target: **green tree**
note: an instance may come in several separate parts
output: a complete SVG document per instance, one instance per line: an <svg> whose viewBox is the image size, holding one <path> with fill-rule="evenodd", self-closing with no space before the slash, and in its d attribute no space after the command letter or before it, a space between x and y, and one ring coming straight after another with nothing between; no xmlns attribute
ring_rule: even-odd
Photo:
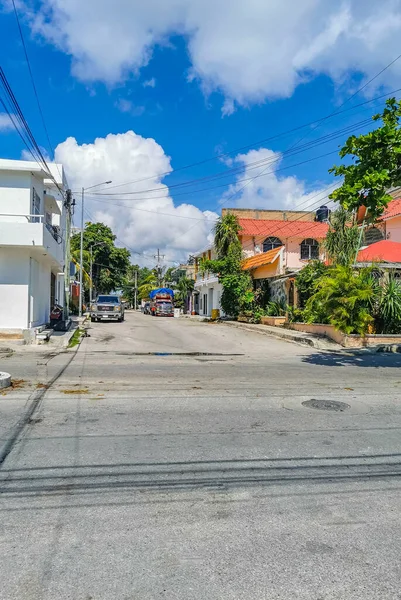
<svg viewBox="0 0 401 600"><path fill-rule="evenodd" d="M231 213L228 213L219 218L214 228L214 246L216 250L218 258L224 258L227 254L230 248L237 245L239 243L238 236L241 229L237 216Z"/></svg>
<svg viewBox="0 0 401 600"><path fill-rule="evenodd" d="M141 301L149 298L149 295L152 290L158 287L158 274L156 269L153 269L146 277L142 279L141 283L138 289L138 297Z"/></svg>
<svg viewBox="0 0 401 600"><path fill-rule="evenodd" d="M335 166L329 171L344 178L343 184L331 193L330 198L337 200L346 211L354 211L363 206L367 207L369 220L374 221L381 215L391 198L388 191L391 187L401 186L401 132L400 127L401 101L391 98L386 101L386 106L382 113L373 116L373 121L382 121L382 126L366 134L358 136L350 136L339 153L341 158L350 157L351 164Z"/></svg>
<svg viewBox="0 0 401 600"><path fill-rule="evenodd" d="M316 285L321 276L326 275L328 267L320 261L316 260L309 263L298 273L295 282L298 291L299 305L302 309L305 307L307 302L311 296L315 293Z"/></svg>
<svg viewBox="0 0 401 600"><path fill-rule="evenodd" d="M321 322L323 315L323 322L328 322L345 334L357 333L362 335L366 334L373 320L370 310L371 303L375 292L371 282L363 272L356 273L351 267L339 265L331 269L317 281L315 294L311 296L307 302L305 313L309 322Z"/></svg>
<svg viewBox="0 0 401 600"><path fill-rule="evenodd" d="M115 246L116 237L108 226L102 223L86 223L83 236L84 246L84 268L89 274L90 268L90 250L92 247L93 263L93 286L98 292L109 293L113 290L120 288L124 283L130 263L130 252L126 249ZM71 237L71 252L74 257L79 256L80 248L80 234L78 233Z"/></svg>
<svg viewBox="0 0 401 600"><path fill-rule="evenodd" d="M179 293L179 299L182 302L185 313L188 309L188 299L190 295L194 289L195 281L192 279L185 277L181 277L178 282L177 286Z"/></svg>
<svg viewBox="0 0 401 600"><path fill-rule="evenodd" d="M324 244L328 257L334 265L350 266L354 261L359 247L360 235L360 231L351 214L341 206L336 211L331 214L330 219L330 226Z"/></svg>

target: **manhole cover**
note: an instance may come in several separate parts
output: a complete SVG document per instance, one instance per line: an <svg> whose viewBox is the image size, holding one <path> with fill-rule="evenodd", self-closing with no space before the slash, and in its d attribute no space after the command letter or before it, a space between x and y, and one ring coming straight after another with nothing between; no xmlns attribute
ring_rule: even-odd
<svg viewBox="0 0 401 600"><path fill-rule="evenodd" d="M313 409L330 411L341 412L351 407L349 404L343 402L331 400L326 400L313 399L302 402L302 405L308 408L312 408Z"/></svg>

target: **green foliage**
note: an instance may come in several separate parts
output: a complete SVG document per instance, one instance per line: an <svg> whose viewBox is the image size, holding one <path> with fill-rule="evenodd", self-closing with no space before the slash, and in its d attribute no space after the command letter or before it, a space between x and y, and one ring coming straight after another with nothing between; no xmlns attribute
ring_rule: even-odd
<svg viewBox="0 0 401 600"><path fill-rule="evenodd" d="M175 301L175 306L183 307L185 311L188 309L188 299L194 288L195 280L185 277L181 277L178 282L177 286L178 290L178 294L176 294Z"/></svg>
<svg viewBox="0 0 401 600"><path fill-rule="evenodd" d="M304 310L291 306L287 306L288 321L291 323L300 322L304 322L305 319Z"/></svg>
<svg viewBox="0 0 401 600"><path fill-rule="evenodd" d="M142 279L138 288L138 297L140 300L149 298L149 295L152 290L158 287L158 276L157 271L158 270L154 269Z"/></svg>
<svg viewBox="0 0 401 600"><path fill-rule="evenodd" d="M283 316L286 314L287 310L287 306L285 302L275 301L270 301L267 306L266 313L267 316Z"/></svg>
<svg viewBox="0 0 401 600"><path fill-rule="evenodd" d="M390 333L394 334L401 333L401 286L400 282L392 277L391 276L381 289L381 293L379 303L379 315L378 324L382 333L388 334Z"/></svg>
<svg viewBox="0 0 401 600"><path fill-rule="evenodd" d="M357 225L353 220L353 215L341 206L330 216L330 226L324 244L328 257L334 265L338 265L347 266L351 265L354 261L359 248L360 236L360 231Z"/></svg>
<svg viewBox="0 0 401 600"><path fill-rule="evenodd" d="M237 216L230 213L228 213L218 219L214 229L214 246L216 250L218 258L220 259L225 257L230 249L238 243L238 236L241 229Z"/></svg>
<svg viewBox="0 0 401 600"><path fill-rule="evenodd" d="M308 300L314 293L316 284L320 277L327 273L328 267L323 263L319 261L311 261L298 273L295 282L299 297L299 303L301 308L305 307Z"/></svg>
<svg viewBox="0 0 401 600"><path fill-rule="evenodd" d="M338 266L332 269L317 281L315 294L308 299L305 312L308 322L330 322L335 328L347 334L356 333L365 335L373 321L369 308L374 294L374 290L371 283L367 279L363 272L355 273L350 267ZM327 321L321 321L322 316Z"/></svg>
<svg viewBox="0 0 401 600"><path fill-rule="evenodd" d="M108 294L113 290L120 288L124 283L130 263L130 252L124 248L116 247L114 243L116 238L111 229L102 223L86 223L83 236L84 246L84 267L88 274L90 270L90 249L92 246L93 260L93 282L94 288L99 292ZM71 237L71 253L74 258L78 258L79 264L80 242L80 234L78 233Z"/></svg>
<svg viewBox="0 0 401 600"><path fill-rule="evenodd" d="M401 185L401 133L399 122L401 115L401 102L393 98L386 100L386 106L382 114L374 115L373 121L382 120L382 126L366 134L358 136L350 136L339 153L341 158L350 157L352 162L346 165L335 166L329 171L344 178L342 185L333 192L329 197L339 202L346 211L354 211L363 205L367 207L369 219L374 222L383 212L391 198L387 192L390 188Z"/></svg>

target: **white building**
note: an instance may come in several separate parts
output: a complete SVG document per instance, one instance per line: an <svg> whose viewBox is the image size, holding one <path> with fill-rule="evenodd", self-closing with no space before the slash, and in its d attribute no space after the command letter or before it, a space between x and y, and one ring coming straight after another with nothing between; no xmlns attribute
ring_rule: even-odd
<svg viewBox="0 0 401 600"><path fill-rule="evenodd" d="M64 270L66 235L66 223L63 196L48 174L35 162L0 159L0 332L28 334L48 322L51 308L56 302L63 306L64 300ZM65 183L62 166L49 162L49 167L60 188L64 191Z"/></svg>
<svg viewBox="0 0 401 600"><path fill-rule="evenodd" d="M215 253L212 247L195 256L195 291L192 304L194 313L210 317L213 309L219 309L221 317L224 314L221 307L221 297L223 290L222 284L218 282L218 278L214 273L203 272L201 267L202 259L216 259Z"/></svg>

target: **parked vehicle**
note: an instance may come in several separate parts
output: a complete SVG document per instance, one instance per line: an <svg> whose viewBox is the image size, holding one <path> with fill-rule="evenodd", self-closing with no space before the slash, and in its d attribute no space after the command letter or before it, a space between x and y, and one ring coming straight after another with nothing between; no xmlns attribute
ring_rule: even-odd
<svg viewBox="0 0 401 600"><path fill-rule="evenodd" d="M143 314L150 314L150 302L145 302L142 310Z"/></svg>
<svg viewBox="0 0 401 600"><path fill-rule="evenodd" d="M117 295L99 295L96 300L91 306L90 314L92 322L99 321L114 320L120 322L124 321L124 307L120 297Z"/></svg>
<svg viewBox="0 0 401 600"><path fill-rule="evenodd" d="M165 316L174 317L174 305L173 303L174 293L171 289L167 288L159 288L151 291L150 296L151 300L150 305L150 312L152 316Z"/></svg>

